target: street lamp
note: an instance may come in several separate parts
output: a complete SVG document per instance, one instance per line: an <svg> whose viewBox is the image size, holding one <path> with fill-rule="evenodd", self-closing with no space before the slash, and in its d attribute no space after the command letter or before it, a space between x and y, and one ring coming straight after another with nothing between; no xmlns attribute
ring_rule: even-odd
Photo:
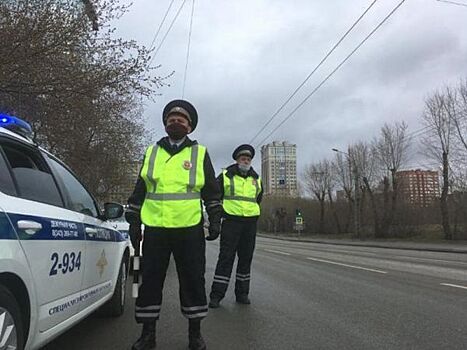
<svg viewBox="0 0 467 350"><path fill-rule="evenodd" d="M355 159L352 163L352 158L349 153L341 151L335 148L332 148L332 151L346 155L347 158L349 163L349 168L353 168L352 167L353 164L354 186L355 195L354 216L354 225L355 235L360 238L360 231L359 208L360 205L359 200L359 181L358 170L355 161Z"/></svg>

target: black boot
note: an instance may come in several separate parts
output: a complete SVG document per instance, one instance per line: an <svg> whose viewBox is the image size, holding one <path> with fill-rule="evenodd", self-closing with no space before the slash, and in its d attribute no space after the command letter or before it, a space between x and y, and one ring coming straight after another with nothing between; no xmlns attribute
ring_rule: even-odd
<svg viewBox="0 0 467 350"><path fill-rule="evenodd" d="M190 319L189 322L189 349L192 350L206 350L207 348L203 338L202 338L200 330L200 326L201 320L199 319Z"/></svg>
<svg viewBox="0 0 467 350"><path fill-rule="evenodd" d="M156 348L155 329L155 322L150 322L148 323L143 323L143 328L142 333L139 339L133 344L132 349L133 350L147 350L154 349Z"/></svg>
<svg viewBox="0 0 467 350"><path fill-rule="evenodd" d="M249 298L248 299L248 295L238 295L236 298L236 302L240 304L244 304L247 305L251 304L251 302Z"/></svg>
<svg viewBox="0 0 467 350"><path fill-rule="evenodd" d="M209 308L219 308L220 304L220 300L222 299L215 297L211 297L209 304Z"/></svg>

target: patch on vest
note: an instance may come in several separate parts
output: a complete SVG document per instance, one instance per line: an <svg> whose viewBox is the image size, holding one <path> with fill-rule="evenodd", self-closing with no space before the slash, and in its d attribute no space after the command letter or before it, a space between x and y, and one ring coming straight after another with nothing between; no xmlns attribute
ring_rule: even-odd
<svg viewBox="0 0 467 350"><path fill-rule="evenodd" d="M183 164L183 168L186 170L190 170L192 167L192 163L190 161L186 160L185 160Z"/></svg>
<svg viewBox="0 0 467 350"><path fill-rule="evenodd" d="M257 181L258 180L254 179L253 178L252 183L254 186L257 186Z"/></svg>

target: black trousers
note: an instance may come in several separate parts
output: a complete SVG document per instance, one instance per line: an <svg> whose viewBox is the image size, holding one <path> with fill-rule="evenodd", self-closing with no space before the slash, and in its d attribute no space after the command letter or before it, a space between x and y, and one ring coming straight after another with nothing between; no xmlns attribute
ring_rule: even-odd
<svg viewBox="0 0 467 350"><path fill-rule="evenodd" d="M162 302L162 291L171 254L173 254L179 281L179 294L182 314L189 319L203 319L207 314L208 310L205 287L205 239L203 229L200 225L186 229L168 229L146 228L143 243L143 250L142 283L139 289L139 295L136 301L135 318L138 323L151 322L159 319Z"/></svg>
<svg viewBox="0 0 467 350"><path fill-rule="evenodd" d="M252 260L255 246L257 225L257 221L237 221L226 219L223 223L220 244L220 250L211 291L210 296L212 298L222 299L225 295L230 279L236 254L238 258L236 276L235 291L236 297L249 295L250 285L250 273Z"/></svg>

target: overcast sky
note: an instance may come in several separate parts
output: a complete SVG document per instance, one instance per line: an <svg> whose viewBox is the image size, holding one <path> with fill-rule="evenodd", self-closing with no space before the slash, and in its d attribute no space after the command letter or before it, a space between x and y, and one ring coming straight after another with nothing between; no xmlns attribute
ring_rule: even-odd
<svg viewBox="0 0 467 350"><path fill-rule="evenodd" d="M191 136L207 146L217 170L230 163L232 150L239 144L249 141L372 1L367 0L196 0L191 50L185 97L195 105L199 114L199 126ZM426 96L438 88L467 77L467 8L431 0L408 0L395 14L310 100L267 141L284 140L297 144L299 169L308 163L333 156L331 148L345 149L347 144L360 140L369 140L376 136L384 122L406 120L411 132L421 128L420 117ZM175 71L170 81L171 86L162 88L156 102L147 104L145 112L149 127L156 129L157 138L162 137L161 111L168 101L181 97L191 5L192 0L188 0L173 28L153 63L160 64L159 75L165 75ZM260 141L379 23L400 0L379 0L359 25L326 63L321 68L254 144ZM130 11L117 24L120 36L137 40L140 44L149 45L171 0L136 0ZM158 40L158 44L183 0L176 0ZM256 150L255 168L260 169L260 149ZM414 155L414 166L421 162Z"/></svg>

